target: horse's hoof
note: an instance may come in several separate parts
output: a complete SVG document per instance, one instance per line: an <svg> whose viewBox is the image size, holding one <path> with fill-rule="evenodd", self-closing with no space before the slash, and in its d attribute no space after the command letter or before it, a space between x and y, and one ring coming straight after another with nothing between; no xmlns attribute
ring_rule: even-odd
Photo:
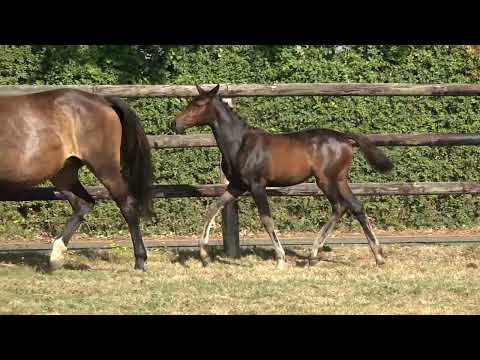
<svg viewBox="0 0 480 360"><path fill-rule="evenodd" d="M315 266L319 264L321 262L317 259L319 258L310 258L309 261L309 266Z"/></svg>
<svg viewBox="0 0 480 360"><path fill-rule="evenodd" d="M60 238L61 239L56 239L53 243L52 249L49 262L50 262L50 271L54 271L58 269L63 266L64 262L65 253L67 250L67 248L64 243L62 239Z"/></svg>
<svg viewBox="0 0 480 360"><path fill-rule="evenodd" d="M385 261L382 257L381 259L376 259L376 264L377 266L381 266L385 265Z"/></svg>
<svg viewBox="0 0 480 360"><path fill-rule="evenodd" d="M285 264L286 264L285 260L281 259L282 260L278 260L276 266L276 268L280 270L285 268Z"/></svg>
<svg viewBox="0 0 480 360"><path fill-rule="evenodd" d="M211 261L210 257L205 257L207 258L201 258L201 260L203 267L207 267L211 262Z"/></svg>
<svg viewBox="0 0 480 360"><path fill-rule="evenodd" d="M136 263L134 267L134 271L141 273L146 272L145 267L145 266L144 262L140 262L142 263Z"/></svg>
<svg viewBox="0 0 480 360"><path fill-rule="evenodd" d="M140 262L142 263L136 263L134 267L134 271L140 273L146 272L145 266L144 262Z"/></svg>
<svg viewBox="0 0 480 360"><path fill-rule="evenodd" d="M62 259L57 259L55 260L50 260L50 271L52 272L57 270L63 266L64 262L64 260Z"/></svg>

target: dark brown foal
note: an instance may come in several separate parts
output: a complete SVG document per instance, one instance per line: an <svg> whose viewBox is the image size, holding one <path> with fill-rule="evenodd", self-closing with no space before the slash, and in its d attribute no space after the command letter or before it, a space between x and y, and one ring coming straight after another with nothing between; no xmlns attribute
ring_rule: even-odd
<svg viewBox="0 0 480 360"><path fill-rule="evenodd" d="M105 186L120 209L128 225L134 246L135 262L135 269L143 270L147 255L139 227L139 215L149 215L151 210L152 196L151 190L152 178L152 169L149 145L145 134L135 113L120 99L115 97L101 96L75 90L64 89L19 96L0 97L0 181L0 191L14 191L35 186L46 180L51 180L58 190L62 192L72 206L74 213L67 223L61 236L54 241L50 261L52 269L60 268L69 241L87 213L91 210L95 202L79 181L77 172L85 164Z"/></svg>
<svg viewBox="0 0 480 360"><path fill-rule="evenodd" d="M362 204L353 195L347 181L348 172L352 164L353 144L357 144L371 166L382 172L390 171L393 167L393 163L363 135L353 134L345 134L326 129L314 129L285 134L270 134L260 129L251 127L227 106L217 95L219 85L207 92L197 86L200 95L195 97L183 111L177 115L174 124L177 133L183 133L185 129L196 126L207 125L211 127L222 155L222 168L229 182L226 192L209 207L200 242L200 255L205 266L209 260L207 249L210 226L215 216L225 204L235 200L246 191L250 192L258 208L261 220L272 241L279 268L284 264L285 253L275 231L266 192L266 186L289 186L301 183L313 176L318 186L325 194L331 204L333 215L321 229L320 238L314 242L311 255L316 258L320 246L322 246L338 220L348 210L358 219L365 233L377 264L384 264L383 250L373 232Z"/></svg>

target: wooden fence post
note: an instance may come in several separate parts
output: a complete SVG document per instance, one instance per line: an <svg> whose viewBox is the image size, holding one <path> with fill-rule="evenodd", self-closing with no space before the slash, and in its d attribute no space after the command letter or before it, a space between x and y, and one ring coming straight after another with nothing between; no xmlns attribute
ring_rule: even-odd
<svg viewBox="0 0 480 360"><path fill-rule="evenodd" d="M224 250L226 257L236 258L240 257L240 250L239 227L239 213L238 202L234 201L223 208L221 212L222 220L222 230ZM220 167L220 174L222 184L228 184L228 181L225 177ZM233 99L230 98L226 99L222 99L232 108L234 108L234 104Z"/></svg>

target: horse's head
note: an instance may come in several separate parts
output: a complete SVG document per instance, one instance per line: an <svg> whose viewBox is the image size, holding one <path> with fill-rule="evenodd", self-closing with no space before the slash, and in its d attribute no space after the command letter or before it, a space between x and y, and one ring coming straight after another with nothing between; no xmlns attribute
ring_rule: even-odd
<svg viewBox="0 0 480 360"><path fill-rule="evenodd" d="M208 91L203 90L200 86L196 85L199 95L194 98L186 107L185 109L178 114L172 124L172 126L177 134L182 134L188 128L210 124L215 119L215 111L211 101L216 97L219 89L219 85Z"/></svg>

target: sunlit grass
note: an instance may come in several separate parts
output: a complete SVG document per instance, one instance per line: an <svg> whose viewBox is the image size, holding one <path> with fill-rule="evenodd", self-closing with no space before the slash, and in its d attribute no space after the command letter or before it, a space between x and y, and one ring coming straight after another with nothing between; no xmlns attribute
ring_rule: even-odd
<svg viewBox="0 0 480 360"><path fill-rule="evenodd" d="M376 268L370 249L366 246L337 246L322 255L326 259L313 266L299 256L288 256L288 266L283 270L277 270L270 250L245 251L241 259L218 259L206 268L201 267L196 252L175 252L163 250L150 250L147 273L133 272L133 256L130 249L121 248L105 251L70 252L65 268L51 274L42 271L47 261L47 256L0 255L0 313L5 314L396 314L480 314L480 245L422 246L386 246L387 262L383 268Z"/></svg>

